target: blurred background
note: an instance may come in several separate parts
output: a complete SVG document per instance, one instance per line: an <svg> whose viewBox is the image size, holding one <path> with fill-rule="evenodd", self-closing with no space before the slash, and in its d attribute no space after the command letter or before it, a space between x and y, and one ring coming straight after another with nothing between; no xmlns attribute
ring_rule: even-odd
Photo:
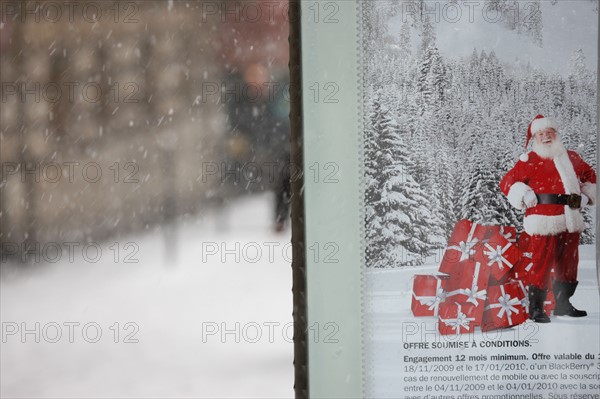
<svg viewBox="0 0 600 399"><path fill-rule="evenodd" d="M174 1L2 1L0 12L0 78L1 82L0 141L2 172L0 183L0 318L3 325L0 358L0 397L283 397L293 396L293 342L289 208L289 102L287 1Z"/></svg>

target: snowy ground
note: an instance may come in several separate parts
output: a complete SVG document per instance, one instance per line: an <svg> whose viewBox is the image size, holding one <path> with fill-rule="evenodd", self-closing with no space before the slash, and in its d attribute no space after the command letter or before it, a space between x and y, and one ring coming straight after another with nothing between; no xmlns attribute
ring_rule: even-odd
<svg viewBox="0 0 600 399"><path fill-rule="evenodd" d="M600 306L595 257L593 246L582 246L580 250L579 285L572 301L577 307L588 310L588 317L577 319L566 317L552 317L552 322L548 324L537 324L529 321L518 327L485 334L479 330L473 334L457 338L451 337L443 338L437 334L436 320L432 318L415 318L410 311L413 278L414 274L431 274L437 272L437 265L414 268L373 271L367 273L367 291L371 294L366 297L366 322L370 329L367 333L368 340L366 344L367 353L370 358L367 391L371 397L404 397L404 376L415 376L405 371L404 356L439 356L461 354L469 356L501 354L528 354L539 353L556 354L573 352L583 354L591 353L597 356L600 350L600 321L599 312ZM458 341L458 340L471 342L496 341L528 340L533 345L529 348L475 348L466 350L454 349L405 349L404 344L408 342ZM596 358L596 364L591 370L597 372L600 364ZM591 393L597 393L594 389Z"/></svg>
<svg viewBox="0 0 600 399"><path fill-rule="evenodd" d="M86 262L80 253L72 263L65 254L56 264L39 264L25 272L4 263L0 282L1 314L3 336L0 367L1 397L260 397L293 397L293 352L291 318L292 303L290 258L289 231L279 234L271 232L271 195L259 195L235 202L218 216L210 215L167 229L119 240L120 251L116 263L111 242L101 244L103 254L97 263ZM135 247L123 247L129 242L139 245L139 251L130 257L140 263L125 263L124 259ZM23 327L34 330L36 322L40 323L38 339L34 334L22 335ZM73 326L72 344L69 337L69 322L81 323ZM99 339L96 333L99 325L102 334ZM137 338L138 343L124 343ZM63 335L57 338L58 327ZM224 328L232 331L222 335ZM224 249L233 251L225 256Z"/></svg>

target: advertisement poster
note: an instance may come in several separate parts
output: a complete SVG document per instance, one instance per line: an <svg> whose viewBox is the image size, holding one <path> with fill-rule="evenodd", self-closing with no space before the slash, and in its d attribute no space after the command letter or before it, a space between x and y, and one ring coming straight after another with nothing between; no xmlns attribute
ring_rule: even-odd
<svg viewBox="0 0 600 399"><path fill-rule="evenodd" d="M575 399L600 398L600 310L596 250L597 93L598 1L531 0L431 1L380 0L358 2L362 120L361 155L364 244L363 287L364 392L366 397L437 398L554 398Z"/></svg>

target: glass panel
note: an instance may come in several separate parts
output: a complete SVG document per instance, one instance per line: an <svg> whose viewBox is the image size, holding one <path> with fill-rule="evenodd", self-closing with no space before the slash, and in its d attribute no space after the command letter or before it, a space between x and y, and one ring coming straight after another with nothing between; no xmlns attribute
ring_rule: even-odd
<svg viewBox="0 0 600 399"><path fill-rule="evenodd" d="M2 320L1 397L288 397L293 395L293 341L289 204L288 1L4 1L0 2L0 76L1 82L0 129L2 173L0 184L0 311Z"/></svg>

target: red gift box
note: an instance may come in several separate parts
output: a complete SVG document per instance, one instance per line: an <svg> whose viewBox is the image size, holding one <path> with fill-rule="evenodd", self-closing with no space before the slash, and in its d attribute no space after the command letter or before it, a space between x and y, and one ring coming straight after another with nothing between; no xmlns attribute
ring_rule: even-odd
<svg viewBox="0 0 600 399"><path fill-rule="evenodd" d="M468 261L474 261L477 249L482 240L486 229L476 223L464 219L457 222L452 233L450 238L439 268L440 273L453 274L453 270L459 262Z"/></svg>
<svg viewBox="0 0 600 399"><path fill-rule="evenodd" d="M414 275L413 292L413 296L411 305L411 309L414 316L437 316L440 304L444 302L446 297L446 291L445 286L448 280L448 276L426 275Z"/></svg>
<svg viewBox="0 0 600 399"><path fill-rule="evenodd" d="M489 268L478 262L474 263L469 261L463 261L458 264L455 269L453 274L448 281L446 285L447 293L447 297L452 297L453 301L464 303L470 303L474 305L483 307L485 303L489 278L490 275Z"/></svg>
<svg viewBox="0 0 600 399"><path fill-rule="evenodd" d="M510 242L515 243L517 242L517 232L516 227L512 226L490 225L481 226L485 229L485 231L483 236L483 240L486 241L490 239L496 235L500 235L505 238Z"/></svg>
<svg viewBox="0 0 600 399"><path fill-rule="evenodd" d="M528 318L528 314L523 305L525 297L526 297L517 281L512 281L502 285L488 287L488 302L483 313L482 326L482 331L487 331L515 326L524 323Z"/></svg>
<svg viewBox="0 0 600 399"><path fill-rule="evenodd" d="M514 266L521 258L521 253L517 247L500 234L496 234L487 242L482 245L476 256L476 260L491 268L491 273L495 279L501 281L503 278Z"/></svg>
<svg viewBox="0 0 600 399"><path fill-rule="evenodd" d="M483 306L474 306L476 305L457 302L447 301L440 306L438 321L438 331L443 335L457 334L456 335L473 332L477 326L479 326L481 322L483 310Z"/></svg>

